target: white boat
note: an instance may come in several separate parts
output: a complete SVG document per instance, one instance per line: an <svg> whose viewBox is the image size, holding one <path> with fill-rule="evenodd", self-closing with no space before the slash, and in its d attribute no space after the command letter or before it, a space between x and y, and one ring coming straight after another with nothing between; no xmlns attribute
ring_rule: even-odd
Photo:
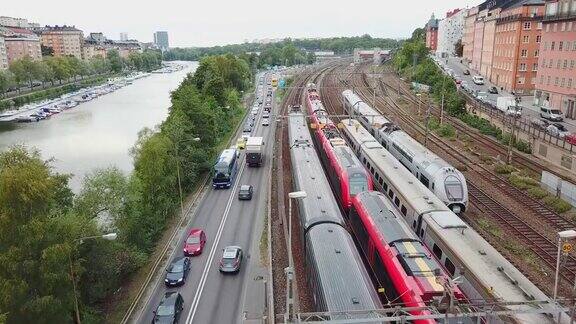
<svg viewBox="0 0 576 324"><path fill-rule="evenodd" d="M10 110L8 111L7 111L0 113L0 118L6 117L10 117L18 113L18 111L16 110Z"/></svg>

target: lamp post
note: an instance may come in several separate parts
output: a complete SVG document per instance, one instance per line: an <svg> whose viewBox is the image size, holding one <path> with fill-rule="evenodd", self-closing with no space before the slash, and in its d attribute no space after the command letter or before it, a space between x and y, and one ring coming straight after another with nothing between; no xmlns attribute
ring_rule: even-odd
<svg viewBox="0 0 576 324"><path fill-rule="evenodd" d="M287 248L288 252L289 266L285 270L287 282L287 291L285 320L289 320L292 318L293 308L293 300L294 296L293 291L293 273L294 269L293 262L292 249L291 251L292 243L292 237L291 233L292 231L292 199L303 199L307 197L307 193L304 191L297 191L295 192L291 192L288 194L289 198L288 215L288 246Z"/></svg>
<svg viewBox="0 0 576 324"><path fill-rule="evenodd" d="M558 248L557 253L556 268L554 286L553 297L553 301L556 302L557 298L557 294L558 282L560 263L561 253L564 251L565 254L569 253L572 249L572 245L566 242L576 238L576 230L566 230L564 231L558 232Z"/></svg>
<svg viewBox="0 0 576 324"><path fill-rule="evenodd" d="M514 112L511 116L513 119L511 127L511 133L508 145L508 155L507 160L508 164L512 164L512 147L514 139L514 135L516 126L517 114L518 110L518 106L521 101L521 100L520 96L515 96L515 108Z"/></svg>
<svg viewBox="0 0 576 324"><path fill-rule="evenodd" d="M70 266L70 270L71 278L73 286L74 297L75 311L75 315L77 324L81 324L81 321L79 309L75 279L73 264L72 259L72 250L68 255ZM77 242L80 244L87 240L100 238L106 240L116 240L117 236L117 233L110 233L106 234L93 236L90 236L77 239L73 242Z"/></svg>
<svg viewBox="0 0 576 324"><path fill-rule="evenodd" d="M177 163L177 175L179 191L180 201L181 213L181 217L184 217L183 196L181 183L180 170L180 163L179 159L180 159L178 152L178 144L182 143L187 141L183 141L179 142L175 142L174 146L175 146L176 155ZM195 137L190 140L190 142L199 142L201 139L199 137Z"/></svg>

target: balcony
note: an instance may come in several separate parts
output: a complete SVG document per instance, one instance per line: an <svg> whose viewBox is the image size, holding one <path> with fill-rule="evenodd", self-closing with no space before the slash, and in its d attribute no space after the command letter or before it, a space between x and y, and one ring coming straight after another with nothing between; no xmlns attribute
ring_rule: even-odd
<svg viewBox="0 0 576 324"><path fill-rule="evenodd" d="M543 17L543 21L546 22L565 20L576 19L576 11L572 11L572 12L559 13L555 14L547 14Z"/></svg>

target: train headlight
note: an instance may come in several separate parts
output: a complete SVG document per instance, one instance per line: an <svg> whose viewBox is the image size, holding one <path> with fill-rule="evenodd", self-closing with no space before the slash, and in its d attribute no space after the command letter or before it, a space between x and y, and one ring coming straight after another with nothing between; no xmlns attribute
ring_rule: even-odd
<svg viewBox="0 0 576 324"><path fill-rule="evenodd" d="M453 205L452 207L452 211L457 214L459 214L461 211L461 206L457 205Z"/></svg>

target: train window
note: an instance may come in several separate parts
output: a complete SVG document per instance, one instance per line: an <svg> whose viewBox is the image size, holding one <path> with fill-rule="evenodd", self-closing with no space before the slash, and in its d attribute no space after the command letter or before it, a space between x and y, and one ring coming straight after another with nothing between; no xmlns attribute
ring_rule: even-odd
<svg viewBox="0 0 576 324"><path fill-rule="evenodd" d="M452 277L455 273L455 266L447 257L444 264L446 268Z"/></svg>
<svg viewBox="0 0 576 324"><path fill-rule="evenodd" d="M370 167L371 173L374 174L374 172L375 172L373 167Z"/></svg>
<svg viewBox="0 0 576 324"><path fill-rule="evenodd" d="M386 182L383 182L382 186L383 190L383 191L387 191L388 190L388 186Z"/></svg>
<svg viewBox="0 0 576 324"><path fill-rule="evenodd" d="M365 157L362 158L363 164L364 164L368 163L367 162Z"/></svg>
<svg viewBox="0 0 576 324"><path fill-rule="evenodd" d="M375 179L378 181L380 178L379 174L377 172L375 175Z"/></svg>
<svg viewBox="0 0 576 324"><path fill-rule="evenodd" d="M435 188L435 184L433 181L432 186L432 190L436 189Z"/></svg>
<svg viewBox="0 0 576 324"><path fill-rule="evenodd" d="M401 211L404 216L408 215L407 214L407 209L403 204L401 207Z"/></svg>
<svg viewBox="0 0 576 324"><path fill-rule="evenodd" d="M394 202L398 208L400 206L400 202L398 197L397 196L394 200Z"/></svg>
<svg viewBox="0 0 576 324"><path fill-rule="evenodd" d="M420 236L423 240L424 238L424 229L420 229Z"/></svg>
<svg viewBox="0 0 576 324"><path fill-rule="evenodd" d="M420 177L420 181L428 188L429 186L429 182L428 178L427 178L423 175L421 173Z"/></svg>
<svg viewBox="0 0 576 324"><path fill-rule="evenodd" d="M441 259L442 255L442 251L435 243L433 246L433 252L435 256L439 259Z"/></svg>
<svg viewBox="0 0 576 324"><path fill-rule="evenodd" d="M412 227L413 225L413 228L416 228L416 222L414 219L413 223Z"/></svg>
<svg viewBox="0 0 576 324"><path fill-rule="evenodd" d="M393 193L392 189L389 189L388 192L388 196L391 198L394 196Z"/></svg>

